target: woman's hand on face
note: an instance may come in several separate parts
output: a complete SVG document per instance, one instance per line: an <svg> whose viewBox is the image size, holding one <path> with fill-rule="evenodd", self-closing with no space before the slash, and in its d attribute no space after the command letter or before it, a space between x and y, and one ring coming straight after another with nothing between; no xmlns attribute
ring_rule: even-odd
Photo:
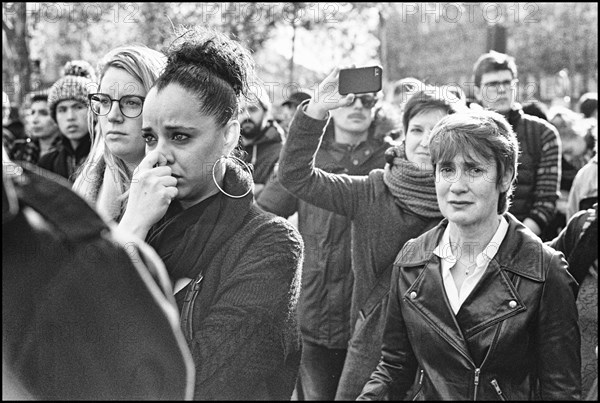
<svg viewBox="0 0 600 403"><path fill-rule="evenodd" d="M177 179L171 175L171 168L166 165L167 159L156 150L147 154L139 165L134 171L126 210L120 225L127 225L135 233L143 239L152 225L159 221L165 214L171 202L178 195L177 184Z"/></svg>
<svg viewBox="0 0 600 403"><path fill-rule="evenodd" d="M351 93L344 96L344 95L339 94L339 74L341 68L337 67L319 84L316 95L312 97L307 106L305 113L309 116L315 119L323 119L327 117L328 111L337 108L350 105L354 101L355 95Z"/></svg>

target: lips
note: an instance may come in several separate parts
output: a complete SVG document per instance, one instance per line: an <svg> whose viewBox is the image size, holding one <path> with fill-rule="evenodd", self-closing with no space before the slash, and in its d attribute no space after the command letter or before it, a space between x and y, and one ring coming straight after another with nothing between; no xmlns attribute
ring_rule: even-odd
<svg viewBox="0 0 600 403"><path fill-rule="evenodd" d="M460 201L451 201L448 203L454 206L461 207L467 206L473 204L472 202Z"/></svg>
<svg viewBox="0 0 600 403"><path fill-rule="evenodd" d="M126 134L122 132L116 131L109 131L108 130L107 135L120 135L125 136Z"/></svg>
<svg viewBox="0 0 600 403"><path fill-rule="evenodd" d="M79 126L75 125L69 125L68 127L67 125L67 130L70 131L74 131L79 129Z"/></svg>
<svg viewBox="0 0 600 403"><path fill-rule="evenodd" d="M356 113L353 113L349 115L348 116L349 119L355 119L364 120L367 118L364 115Z"/></svg>

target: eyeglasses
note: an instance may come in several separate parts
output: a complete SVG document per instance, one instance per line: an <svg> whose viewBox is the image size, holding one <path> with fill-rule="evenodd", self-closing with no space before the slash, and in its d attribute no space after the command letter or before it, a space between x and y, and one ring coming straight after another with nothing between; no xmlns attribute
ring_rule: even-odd
<svg viewBox="0 0 600 403"><path fill-rule="evenodd" d="M369 109L373 107L377 102L378 101L377 97L370 95L363 95L359 96L355 96L353 103L348 106L353 106L357 99L360 99L361 103L364 108Z"/></svg>
<svg viewBox="0 0 600 403"><path fill-rule="evenodd" d="M126 117L131 118L135 118L141 115L145 98L137 95L126 95L119 99L112 99L108 94L96 93L88 95L92 112L99 116L104 116L108 114L112 108L113 102L117 101L121 112Z"/></svg>
<svg viewBox="0 0 600 403"><path fill-rule="evenodd" d="M505 89L507 88L505 87L511 87L515 85L518 81L518 79L514 79L510 80L498 81L493 81L483 84L484 87L488 90L494 90L498 91L501 87Z"/></svg>

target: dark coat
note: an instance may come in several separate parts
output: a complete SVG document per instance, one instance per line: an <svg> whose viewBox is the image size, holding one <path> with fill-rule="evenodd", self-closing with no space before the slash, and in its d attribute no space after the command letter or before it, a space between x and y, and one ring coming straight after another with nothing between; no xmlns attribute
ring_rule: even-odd
<svg viewBox="0 0 600 403"><path fill-rule="evenodd" d="M299 303L299 317L303 340L332 349L346 349L351 333L350 315L353 281L351 266L351 219L300 200L286 190L277 179L271 180L257 199L257 204L265 210L284 217L298 213L298 227L305 244L305 252L302 281L302 290ZM324 137L315 158L315 166L331 173L354 175L367 175L371 170L384 167L385 162L385 152L391 145L382 135L376 136L375 124L366 140L356 145L335 143L334 123L331 119L325 131Z"/></svg>
<svg viewBox="0 0 600 403"><path fill-rule="evenodd" d="M57 174L67 179L72 183L76 180L75 175L79 167L84 161L90 152L91 144L91 140L89 136L84 136L75 150L73 148L68 138L62 136L62 145L53 151L49 152L40 158L38 164L40 167Z"/></svg>
<svg viewBox="0 0 600 403"><path fill-rule="evenodd" d="M84 200L71 191L66 180L48 173L39 175L35 166L25 165L27 169L13 168L14 178L3 177L3 247L2 270L3 380L17 394L16 399L66 400L176 400L191 399L193 392L194 368L190 352L179 327L178 314L165 268L155 252L144 243L111 230Z"/></svg>
<svg viewBox="0 0 600 403"><path fill-rule="evenodd" d="M508 212L509 230L495 257L472 293L454 316L444 291L440 258L431 253L438 244L449 221L444 220L438 226L405 245L395 261L381 360L360 398L364 400L375 400L384 395L391 382L399 383L405 391L410 388L419 367L418 385L414 398L424 400L577 400L581 393L580 358L580 340L575 301L575 282L568 272L563 255L546 246Z"/></svg>
<svg viewBox="0 0 600 403"><path fill-rule="evenodd" d="M196 279L175 295L182 317L182 326L196 365L196 385L194 395L195 400L287 400L291 398L299 368L301 353L300 334L296 317L296 306L300 290L303 243L297 230L284 219L263 211L253 204L253 195L250 191L245 197L234 199L218 193L184 210L178 210L175 202L171 203L166 215L149 232L147 240L163 260L173 281L184 277ZM242 175L229 160L223 184L224 190L233 195L243 195L251 183L250 175ZM199 293L194 293L194 286L198 280Z"/></svg>
<svg viewBox="0 0 600 403"><path fill-rule="evenodd" d="M344 174L332 174L314 166L313 160L327 122L311 118L304 111L301 104L293 120L288 137L282 151L279 170L279 179L284 187L293 194L307 203L347 217L351 220L351 251L354 280L351 308L351 317L352 334L335 400L351 400L357 398L379 360L383 322L387 305L392 263L406 241L416 237L438 224L441 218L430 218L417 215L399 205L398 201L384 182L384 169L376 169L364 176L355 176Z"/></svg>

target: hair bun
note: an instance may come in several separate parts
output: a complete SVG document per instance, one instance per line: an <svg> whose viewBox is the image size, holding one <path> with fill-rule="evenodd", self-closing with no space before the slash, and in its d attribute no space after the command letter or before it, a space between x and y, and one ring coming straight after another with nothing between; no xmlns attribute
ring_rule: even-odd
<svg viewBox="0 0 600 403"><path fill-rule="evenodd" d="M63 76L72 76L83 77L93 81L95 81L95 73L93 68L88 62L81 60L74 60L66 63L63 69Z"/></svg>

